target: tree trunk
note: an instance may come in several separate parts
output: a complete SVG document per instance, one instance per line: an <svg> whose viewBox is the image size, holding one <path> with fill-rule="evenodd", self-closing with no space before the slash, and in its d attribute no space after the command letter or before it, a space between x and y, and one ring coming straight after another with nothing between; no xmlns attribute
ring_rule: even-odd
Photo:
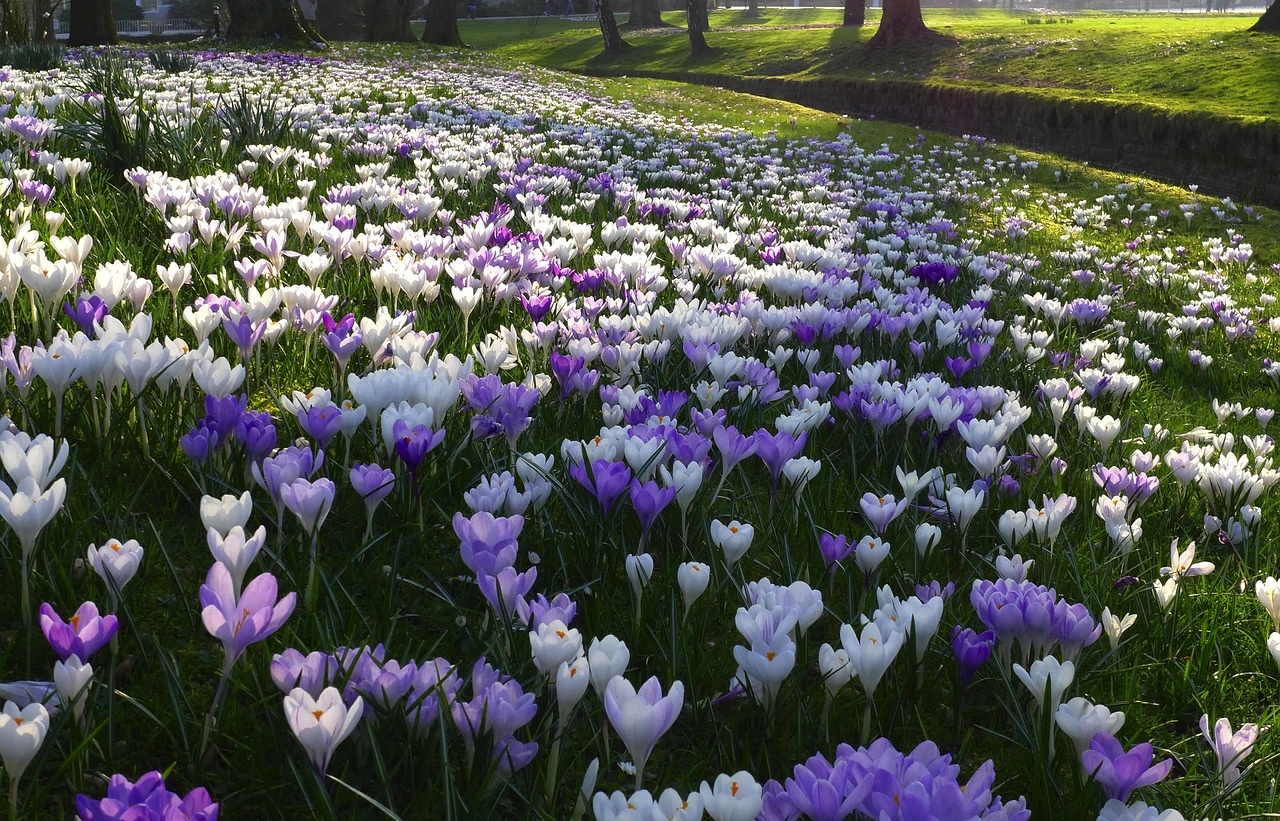
<svg viewBox="0 0 1280 821"><path fill-rule="evenodd" d="M411 9L411 0L366 0L364 4L364 40L368 42L413 42L409 19Z"/></svg>
<svg viewBox="0 0 1280 821"><path fill-rule="evenodd" d="M844 7L843 26L848 27L861 27L865 25L866 19L865 4L867 0L845 0Z"/></svg>
<svg viewBox="0 0 1280 821"><path fill-rule="evenodd" d="M442 46L461 46L465 45L461 38L458 27L458 12L456 0L430 0L427 8L425 28L422 37L422 42Z"/></svg>
<svg viewBox="0 0 1280 821"><path fill-rule="evenodd" d="M658 0L632 0L629 19L625 26L630 29L645 29L662 27L666 25L662 20L661 11Z"/></svg>
<svg viewBox="0 0 1280 821"><path fill-rule="evenodd" d="M117 43L117 31L111 0L72 0L70 8L70 28L68 45L73 46L96 45L109 45Z"/></svg>
<svg viewBox="0 0 1280 821"><path fill-rule="evenodd" d="M1249 30L1257 32L1274 33L1280 32L1280 2L1272 2L1263 15Z"/></svg>
<svg viewBox="0 0 1280 821"><path fill-rule="evenodd" d="M336 41L353 41L361 39L364 28L359 9L348 0L319 0L317 5L315 27L316 31L327 40Z"/></svg>
<svg viewBox="0 0 1280 821"><path fill-rule="evenodd" d="M749 0L746 15L749 18L756 18L760 16L759 4L759 0Z"/></svg>
<svg viewBox="0 0 1280 821"><path fill-rule="evenodd" d="M231 18L227 30L227 40L275 38L292 43L320 42L321 38L304 18L297 0L227 0L226 5Z"/></svg>
<svg viewBox="0 0 1280 821"><path fill-rule="evenodd" d="M604 41L604 54L609 55L617 55L630 45L622 38L609 0L595 0L595 4L599 23Z"/></svg>
<svg viewBox="0 0 1280 821"><path fill-rule="evenodd" d="M892 47L907 43L924 43L944 41L948 38L928 28L923 21L920 0L884 0L881 21L877 31L867 43L868 48Z"/></svg>
<svg viewBox="0 0 1280 821"><path fill-rule="evenodd" d="M687 10L688 30L692 55L698 56L709 54L711 49L705 38L705 33L709 27L707 0L687 0Z"/></svg>

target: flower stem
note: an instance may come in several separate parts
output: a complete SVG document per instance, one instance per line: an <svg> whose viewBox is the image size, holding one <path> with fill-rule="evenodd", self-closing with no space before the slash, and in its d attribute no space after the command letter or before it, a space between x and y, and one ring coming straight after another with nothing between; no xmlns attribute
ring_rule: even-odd
<svg viewBox="0 0 1280 821"><path fill-rule="evenodd" d="M234 663L229 657L221 677L204 724L199 752L196 762L197 767L203 761L214 726L217 720L217 714L224 696L230 673Z"/></svg>

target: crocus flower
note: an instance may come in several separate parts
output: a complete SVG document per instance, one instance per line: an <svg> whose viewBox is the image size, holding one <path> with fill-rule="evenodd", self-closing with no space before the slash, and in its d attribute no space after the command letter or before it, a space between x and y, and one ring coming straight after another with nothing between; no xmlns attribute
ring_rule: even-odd
<svg viewBox="0 0 1280 821"><path fill-rule="evenodd" d="M213 802L206 789L199 786L182 797L166 788L161 772L151 771L139 778L135 784L119 773L111 777L105 798L94 799L82 793L76 797L76 815L83 821L119 821L123 819L136 819L140 821L154 819L190 821L217 821L219 804Z"/></svg>
<svg viewBox="0 0 1280 821"><path fill-rule="evenodd" d="M283 505L297 516L299 522L308 535L314 537L326 519L336 494L336 485L325 477L312 482L302 477L291 482L280 486L280 495Z"/></svg>
<svg viewBox="0 0 1280 821"><path fill-rule="evenodd" d="M74 655L84 662L110 641L118 629L118 620L113 614L100 618L96 603L84 602L71 618L64 622L47 602L42 604L40 610L40 628L58 657L64 662Z"/></svg>
<svg viewBox="0 0 1280 821"><path fill-rule="evenodd" d="M1055 715L1055 722L1072 740L1078 756L1082 756L1089 746L1090 741L1099 733L1106 733L1114 736L1124 724L1125 714L1119 711L1112 711L1103 705L1096 705L1081 697L1076 697L1061 705Z"/></svg>
<svg viewBox="0 0 1280 821"><path fill-rule="evenodd" d="M1033 662L1029 671L1016 662L1013 666L1013 671L1029 690L1040 708L1049 708L1051 713L1056 713L1063 695L1074 679L1075 665L1070 661L1060 663L1058 659L1052 656ZM1050 701L1049 705L1044 705L1047 690Z"/></svg>
<svg viewBox="0 0 1280 821"><path fill-rule="evenodd" d="M1174 760L1168 759L1153 766L1153 747L1150 743L1139 744L1126 753L1120 742L1113 736L1105 732L1099 732L1092 739L1087 750L1082 755L1082 761L1085 771L1101 784L1108 798L1126 802L1134 790L1160 782L1169 774Z"/></svg>
<svg viewBox="0 0 1280 821"><path fill-rule="evenodd" d="M1115 799L1109 799L1099 812L1098 821L1185 821L1185 817L1178 811L1174 809L1161 810L1142 801L1137 801L1130 805Z"/></svg>
<svg viewBox="0 0 1280 821"><path fill-rule="evenodd" d="M855 675L861 680L868 700L873 699L875 691L881 679L900 651L905 641L905 632L893 629L886 637L875 623L865 625L860 636L849 624L842 625L840 633L841 641Z"/></svg>
<svg viewBox="0 0 1280 821"><path fill-rule="evenodd" d="M246 535L245 530L238 525L231 528L225 535L221 535L215 528L210 528L207 534L207 543L214 560L225 565L231 575L235 594L239 595L245 574L265 543L266 535L266 526L260 526L251 537Z"/></svg>
<svg viewBox="0 0 1280 821"><path fill-rule="evenodd" d="M97 574L102 578L113 598L119 594L136 573L144 555L144 550L135 539L122 543L116 539L110 539L101 548L91 544L87 550L88 561Z"/></svg>
<svg viewBox="0 0 1280 821"><path fill-rule="evenodd" d="M630 467L624 462L613 462L602 458L591 463L590 470L582 464L571 462L569 468L571 476L585 488L590 491L600 504L603 514L607 516L612 507L622 493L627 491L632 476Z"/></svg>
<svg viewBox="0 0 1280 821"><path fill-rule="evenodd" d="M221 497L203 496L200 503L199 512L202 523L207 530L215 530L225 537L233 527L246 527L252 511L252 498L249 490L239 496L225 495Z"/></svg>
<svg viewBox="0 0 1280 821"><path fill-rule="evenodd" d="M763 807L762 787L751 774L745 771L739 771L731 775L725 774L718 775L713 786L703 780L699 792L702 799L704 812L716 821L754 821Z"/></svg>
<svg viewBox="0 0 1280 821"><path fill-rule="evenodd" d="M1171 566L1162 568L1161 573L1178 582L1183 578L1211 574L1215 569L1215 565L1211 562L1194 562L1196 546L1192 541L1184 551L1178 552L1178 540L1174 539L1170 546Z"/></svg>
<svg viewBox="0 0 1280 821"><path fill-rule="evenodd" d="M629 486L631 500L639 518L642 527L641 544L645 540L650 529L656 519L666 507L676 497L676 489L672 487L664 488L655 481L641 482L637 479L632 479Z"/></svg>
<svg viewBox="0 0 1280 821"><path fill-rule="evenodd" d="M681 564L677 571L677 580L681 590L685 606L684 612L686 616L696 600L704 593L710 583L710 575L709 568L704 564L697 562L687 562Z"/></svg>
<svg viewBox="0 0 1280 821"><path fill-rule="evenodd" d="M372 531L373 515L380 502L388 496L394 488L394 472L389 468L383 468L375 464L354 464L350 470L349 477L353 488L363 500L366 510L366 539Z"/></svg>
<svg viewBox="0 0 1280 821"><path fill-rule="evenodd" d="M78 657L72 655L68 660L56 662L54 668L54 684L62 705L72 705L74 715L78 721L82 718L85 706L84 695L92 679L93 667L86 662L82 663Z"/></svg>
<svg viewBox="0 0 1280 821"><path fill-rule="evenodd" d="M14 792L23 774L43 745L49 729L49 713L43 704L33 703L20 709L12 702L6 702L0 717L0 754Z"/></svg>
<svg viewBox="0 0 1280 821"><path fill-rule="evenodd" d="M1247 722L1237 731L1233 733L1230 721L1226 718L1219 718L1210 731L1209 716L1205 713L1199 722L1202 733L1213 749L1216 757L1218 775L1222 780L1224 789L1229 792L1237 788L1243 776L1239 765L1251 753L1260 733L1258 726Z"/></svg>
<svg viewBox="0 0 1280 821"><path fill-rule="evenodd" d="M977 672L989 658L994 645L995 635L992 630L987 630L980 634L969 628L963 628L957 624L953 632L952 647L960 673L962 687L967 687Z"/></svg>
<svg viewBox="0 0 1280 821"><path fill-rule="evenodd" d="M683 705L684 685L680 680L674 681L666 696L662 694L661 685L657 677L649 678L638 691L627 679L620 675L609 681L604 696L606 715L631 755L636 767L636 784L642 783L644 767L659 738L673 726Z"/></svg>
<svg viewBox="0 0 1280 821"><path fill-rule="evenodd" d="M742 558L751 545L754 535L754 529L752 525L739 522L735 520L726 524L714 519L709 527L712 540L724 553L726 564L731 567Z"/></svg>
<svg viewBox="0 0 1280 821"><path fill-rule="evenodd" d="M66 479L59 478L47 488L41 488L34 477L28 476L17 482L16 488L12 488L0 481L0 515L18 537L24 562L29 558L40 532L47 526L61 509L66 497Z"/></svg>
<svg viewBox="0 0 1280 821"><path fill-rule="evenodd" d="M819 549L830 571L834 573L836 566L850 555L854 549L854 545L850 544L848 537L842 534L835 534L821 533L819 537Z"/></svg>
<svg viewBox="0 0 1280 821"><path fill-rule="evenodd" d="M294 689L284 700L284 711L291 730L302 745L310 761L319 773L324 774L338 745L349 736L363 715L364 705L363 699L357 696L349 707L345 704L339 691L333 687L326 687L317 699L301 688Z"/></svg>
<svg viewBox="0 0 1280 821"><path fill-rule="evenodd" d="M229 670L248 646L270 636L280 628L292 613L296 604L297 594L292 592L277 600L277 579L270 573L263 573L251 581L240 595L236 595L230 571L219 561L211 567L199 593L203 621L207 631L225 644L225 669Z"/></svg>

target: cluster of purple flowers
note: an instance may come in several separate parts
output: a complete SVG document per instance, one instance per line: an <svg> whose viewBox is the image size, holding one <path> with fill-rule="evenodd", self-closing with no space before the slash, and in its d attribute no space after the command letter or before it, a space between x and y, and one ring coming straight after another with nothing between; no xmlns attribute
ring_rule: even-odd
<svg viewBox="0 0 1280 821"><path fill-rule="evenodd" d="M206 396L204 402L205 414L188 433L181 437L180 445L186 455L198 464L203 464L216 454L225 453L234 442L243 447L246 458L253 463L258 463L269 455L276 447L277 439L275 427L270 412L247 410L247 395L220 397Z"/></svg>
<svg viewBox="0 0 1280 821"><path fill-rule="evenodd" d="M207 790L199 786L183 796L168 789L160 772L152 771L141 776L136 783L119 774L113 775L108 785L106 797L97 800L81 793L76 799L76 812L81 821L178 821L217 821L219 805L213 802Z"/></svg>
<svg viewBox="0 0 1280 821"><path fill-rule="evenodd" d="M467 410L472 411L471 426L472 435L477 441L503 435L511 449L515 449L517 441L531 423L531 414L541 396L537 390L521 384L504 382L496 373L481 377L473 375L461 380L460 386Z"/></svg>
<svg viewBox="0 0 1280 821"><path fill-rule="evenodd" d="M443 706L471 752L486 749L504 772L519 770L532 760L538 749L537 743L518 741L514 735L537 715L534 693L525 693L518 681L497 671L482 657L475 663L470 677L471 699L463 697L464 683L456 665L443 658L403 662L388 658L383 644L374 647L338 648L333 654L316 651L306 655L292 648L272 658L270 672L275 685L286 694L299 687L316 699L329 686L337 687L348 707L360 698L375 709L373 721L402 720L417 734L426 734L436 725Z"/></svg>
<svg viewBox="0 0 1280 821"><path fill-rule="evenodd" d="M995 778L994 764L988 760L963 784L959 782L960 769L929 740L904 755L883 737L866 747L855 749L845 743L839 746L833 763L820 754L795 767L793 776L782 783L772 779L764 785L764 806L758 817L764 821L796 821L803 817L825 821L840 821L856 814L882 821L929 821L945 819L989 819L993 821L1026 821L1031 817L1022 798L1006 803L991 791Z"/></svg>
<svg viewBox="0 0 1280 821"><path fill-rule="evenodd" d="M1015 582L1005 578L996 581L984 580L976 582L970 594L970 600L980 620L994 635L995 640L1004 652L1010 652L1015 641L1019 646L1025 659L1042 657L1058 645L1063 660L1074 659L1083 648L1090 645L1100 637L1103 627L1094 621L1084 604L1069 604L1059 598L1055 590L1027 581Z"/></svg>

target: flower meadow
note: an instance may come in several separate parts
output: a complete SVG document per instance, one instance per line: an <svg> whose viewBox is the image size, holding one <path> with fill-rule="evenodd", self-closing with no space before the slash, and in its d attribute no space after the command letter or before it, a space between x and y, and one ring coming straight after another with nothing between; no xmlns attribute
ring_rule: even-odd
<svg viewBox="0 0 1280 821"><path fill-rule="evenodd" d="M2 73L0 492L4 530L0 750L14 817L103 819L328 818L770 819L1222 818L1276 810L1271 734L1280 660L1280 584L1272 551L1274 463L1276 268L1252 248L1271 215L1186 192L1172 199L1132 181L1073 194L1034 161L979 140L908 135L868 145L863 134L787 139L654 114L569 78L474 57L339 48L321 55L75 53L60 70Z"/></svg>

